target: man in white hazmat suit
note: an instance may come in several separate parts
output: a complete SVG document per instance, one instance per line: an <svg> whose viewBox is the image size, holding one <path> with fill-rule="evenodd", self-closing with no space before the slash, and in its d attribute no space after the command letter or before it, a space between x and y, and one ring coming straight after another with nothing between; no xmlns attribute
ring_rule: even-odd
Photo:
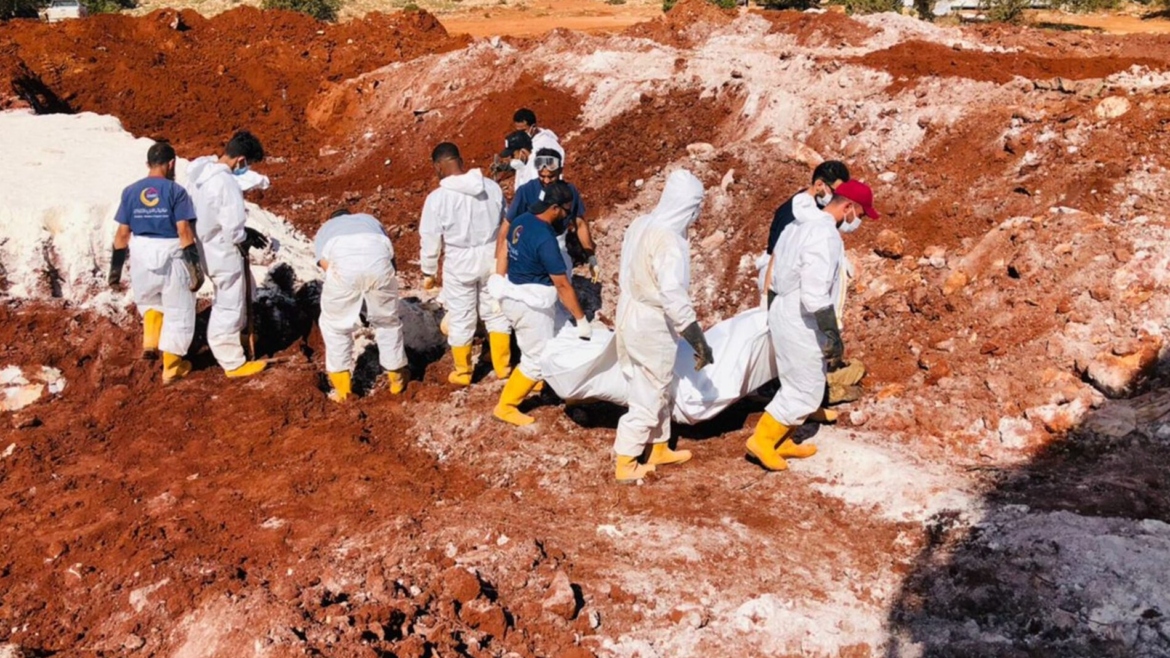
<svg viewBox="0 0 1170 658"><path fill-rule="evenodd" d="M494 275L490 282L492 296L500 300L502 309L514 328L522 357L519 365L511 374L493 413L496 419L518 426L530 425L535 419L519 411L518 406L542 378L541 357L547 343L553 338L556 319L556 303L558 299L575 321L578 337L588 341L592 335L592 329L583 311L570 281L568 269L560 251L552 224L565 219L572 210L573 196L568 184L556 180L545 188L540 202L512 221L507 238L507 276Z"/></svg>
<svg viewBox="0 0 1170 658"><path fill-rule="evenodd" d="M795 430L820 408L825 392L827 369L840 363L845 349L841 340L836 305L841 301L842 269L845 265L845 253L841 233L854 231L860 226L862 214L877 219L871 188L862 183L849 180L837 186L829 203L823 210L817 208L812 196L806 193L797 194L793 203L795 222L780 234L774 253L775 262L769 286L776 296L769 308L769 328L775 353L781 389L768 405L746 445L747 452L767 470L778 471L787 469L786 458L805 458L816 454L815 446L795 443L792 439Z"/></svg>
<svg viewBox="0 0 1170 658"><path fill-rule="evenodd" d="M196 311L195 293L204 281L197 249L194 225L197 215L186 190L174 181L176 157L173 147L165 142L155 142L147 153L148 176L125 188L114 220L119 224L114 242L108 281L112 287L120 286L123 266L129 256L131 271L131 284L137 309L143 316L143 358L156 359L161 348L163 364L162 383L168 384L188 375L192 364L184 359L193 339Z"/></svg>
<svg viewBox="0 0 1170 658"><path fill-rule="evenodd" d="M661 464L680 464L690 459L690 451L673 451L668 445L674 386L674 367L680 334L694 348L696 372L715 361L699 325L689 296L690 274L690 256L687 229L698 218L704 194L702 183L690 172L678 169L668 177L661 199L653 212L634 220L623 237L619 274L620 294L617 311L616 334L619 362L629 382L628 412L619 419L614 447L616 455L616 479L620 482L636 482ZM652 449L644 465L637 461L650 445Z"/></svg>
<svg viewBox="0 0 1170 658"><path fill-rule="evenodd" d="M256 231L245 227L246 214L243 192L236 178L248 172L250 165L264 160L264 152L260 141L248 131L239 131L229 140L222 155L199 158L191 163L188 169L188 180L198 219L198 236L206 272L214 287L214 299L207 330L208 344L217 361L228 377L246 377L264 370L267 364L264 360L247 361L241 341L241 334L247 319L246 301L248 297L247 250L252 247L263 248L268 241Z"/></svg>
<svg viewBox="0 0 1170 658"><path fill-rule="evenodd" d="M351 372L353 365L353 333L359 326L363 302L369 324L374 328L381 366L387 371L391 395L403 393L408 375L402 323L398 311L398 284L392 243L375 217L367 214L351 214L348 209L340 209L317 231L314 248L318 264L326 273L321 293L321 309L319 324L326 347L326 367L333 390L331 397L341 403L352 393Z"/></svg>
<svg viewBox="0 0 1170 658"><path fill-rule="evenodd" d="M442 297L446 307L447 339L452 350L454 369L448 379L451 384L470 386L473 372L471 355L472 343L478 318L485 322L493 368L498 378L505 379L511 374L511 327L498 304L487 292L487 283L494 270L497 238L504 205L502 190L495 182L484 177L478 169L466 170L457 145L444 141L432 151L432 161L440 180L438 189L432 191L425 201L419 227L421 248L420 263L424 276L423 289L434 289L442 249L447 248L442 273Z"/></svg>

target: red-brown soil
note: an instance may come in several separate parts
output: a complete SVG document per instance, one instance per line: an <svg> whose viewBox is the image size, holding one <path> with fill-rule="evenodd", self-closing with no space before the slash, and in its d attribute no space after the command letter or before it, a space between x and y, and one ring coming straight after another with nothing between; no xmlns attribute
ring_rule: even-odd
<svg viewBox="0 0 1170 658"><path fill-rule="evenodd" d="M1160 67L1166 61L1147 57L1080 57L1048 58L1025 53L993 53L968 51L939 44L920 41L906 41L884 50L874 52L857 59L859 63L889 72L895 80L890 91L893 92L926 77L960 77L1003 84L1018 76L1032 79L1059 78L1078 80L1104 77L1135 66Z"/></svg>

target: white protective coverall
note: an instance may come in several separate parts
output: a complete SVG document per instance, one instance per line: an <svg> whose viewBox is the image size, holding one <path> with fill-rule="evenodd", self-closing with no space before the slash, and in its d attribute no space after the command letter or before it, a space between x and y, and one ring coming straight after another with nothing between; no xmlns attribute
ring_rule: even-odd
<svg viewBox="0 0 1170 658"><path fill-rule="evenodd" d="M614 447L617 455L633 457L641 455L648 444L665 442L669 439L674 381L674 368L680 333L697 318L688 294L690 279L690 253L686 233L700 211L704 192L702 183L689 171L679 170L670 174L658 205L652 213L636 219L626 231L622 246L619 277L620 294L617 312L616 335L619 362L629 381L628 412L619 419Z"/></svg>
<svg viewBox="0 0 1170 658"><path fill-rule="evenodd" d="M524 376L533 381L543 381L541 362L545 347L555 334L556 310L558 299L555 287L536 284L514 284L506 276L492 275L490 284L493 297L499 299L503 312L514 328L517 343L521 351L521 358L518 368Z"/></svg>
<svg viewBox="0 0 1170 658"><path fill-rule="evenodd" d="M781 389L766 407L767 412L784 426L800 426L808 415L820 408L824 396L826 383L826 363L821 349L825 339L818 329L814 312L832 305L839 315L838 305L842 300L843 272L845 265L844 245L833 217L817 207L811 195L802 192L794 198L795 222L781 234L774 251L776 257L771 285L777 296L769 310L769 328L775 353Z"/></svg>
<svg viewBox="0 0 1170 658"><path fill-rule="evenodd" d="M205 272L214 287L214 299L207 330L208 344L217 361L225 371L235 370L247 362L240 337L247 320L245 261L237 246L245 240L246 212L242 190L231 170L213 155L195 159L188 167L188 189L194 203L197 217L196 229Z"/></svg>
<svg viewBox="0 0 1170 658"><path fill-rule="evenodd" d="M341 215L329 220L320 228L313 244L317 259L327 261L328 265L321 293L321 311L319 322L326 348L326 368L329 373L347 372L353 368L353 332L360 324L360 312L364 301L368 322L374 329L381 367L389 371L399 370L407 365L402 324L398 309L398 284L393 263L394 252L391 241L376 218L367 214Z"/></svg>
<svg viewBox="0 0 1170 658"><path fill-rule="evenodd" d="M511 331L508 321L487 291L487 281L494 272L496 239L504 209L503 193L497 183L483 176L480 170L474 169L464 174L444 177L425 200L419 227L421 247L420 268L425 275L434 277L438 271L440 255L445 245L447 253L443 263L441 297L447 309L448 344L454 348L472 344L478 316L483 320L489 332L506 334Z"/></svg>
<svg viewBox="0 0 1170 658"><path fill-rule="evenodd" d="M181 263L182 253L179 239L131 235L129 253L131 286L138 311L142 316L151 309L162 313L164 318L158 346L160 350L180 357L186 354L193 339L196 315L196 294L190 290L190 278L186 267Z"/></svg>
<svg viewBox="0 0 1170 658"><path fill-rule="evenodd" d="M558 136L551 130L541 128L532 138L533 148L527 163L523 163L517 160L512 162L520 164L514 164L515 173L514 180L516 190L526 183L537 178L539 174L535 164L535 154L542 149L551 149L556 151L561 155L562 169L565 161L565 153L563 148L560 144Z"/></svg>

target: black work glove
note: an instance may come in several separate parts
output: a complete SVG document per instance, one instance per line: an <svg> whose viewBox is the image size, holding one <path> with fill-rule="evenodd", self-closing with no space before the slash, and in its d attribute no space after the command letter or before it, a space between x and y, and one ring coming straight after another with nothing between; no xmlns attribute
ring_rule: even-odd
<svg viewBox="0 0 1170 658"><path fill-rule="evenodd" d="M769 288L766 293L767 304L767 308L770 309L770 307L777 296L778 295Z"/></svg>
<svg viewBox="0 0 1170 658"><path fill-rule="evenodd" d="M269 243L269 239L264 235L258 231L248 227L244 228L246 235L245 239L241 244L245 250L254 248L258 249L262 249L267 247Z"/></svg>
<svg viewBox="0 0 1170 658"><path fill-rule="evenodd" d="M205 279L197 247L194 243L182 249L181 262L186 269L190 280L189 290L193 292L198 291L202 286Z"/></svg>
<svg viewBox="0 0 1170 658"><path fill-rule="evenodd" d="M702 330L697 322L693 322L685 328L682 333L683 338L691 345L695 353L694 358L696 371L700 370L704 367L714 363L713 353L709 345L706 340Z"/></svg>
<svg viewBox="0 0 1170 658"><path fill-rule="evenodd" d="M832 306L828 306L815 312L814 316L816 320L818 328L828 339L823 351L824 356L828 363L829 370L838 369L841 365L844 352L844 346L841 338L835 310Z"/></svg>
<svg viewBox="0 0 1170 658"><path fill-rule="evenodd" d="M123 248L114 248L112 252L110 267L108 275L108 284L112 287L118 287L121 283L122 271L128 256L129 250L127 246Z"/></svg>

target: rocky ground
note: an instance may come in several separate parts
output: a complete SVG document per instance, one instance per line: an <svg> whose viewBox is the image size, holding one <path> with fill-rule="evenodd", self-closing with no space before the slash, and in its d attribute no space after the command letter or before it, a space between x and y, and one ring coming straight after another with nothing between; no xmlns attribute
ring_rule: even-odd
<svg viewBox="0 0 1170 658"><path fill-rule="evenodd" d="M875 188L882 219L845 238L859 273L844 324L849 355L869 365L865 399L846 407L839 426L807 429L822 452L782 474L766 474L744 461L742 447L764 404L750 398L704 426L677 428L696 461L636 487L612 486L610 446L619 409L533 400L536 429L505 429L489 420L501 384L486 377L464 392L445 385L450 359L435 349L411 350L416 380L400 400L377 388L348 407L336 407L323 396L321 341L312 329L314 285L304 270L269 279L268 290L293 311L262 345L282 363L250 382L226 384L197 339L197 372L180 386L160 389L155 368L137 361L136 326L117 297L101 291L106 246L100 238L78 259L51 202L38 217L0 208L0 383L8 411L0 412L0 650L34 655L623 656L1162 656L1170 652L1166 430L1167 182L1170 41L1000 27L942 28L894 15L727 13L685 1L671 14L609 36L558 30L539 39L453 37L430 14L375 15L334 26L243 7L208 19L184 10L48 26L18 21L0 25L0 105L115 115L132 135L172 138L185 158L209 152L235 128L248 125L269 145L272 188L253 200L308 236L339 203L380 216L395 240L405 288L417 298L417 212L434 181L426 155L438 140L457 140L475 166L488 164L518 105L530 105L567 146L568 172L590 205L603 266L601 319L612 317L622 230L657 201L667 171L689 167L710 187L694 236L694 297L706 325L758 304L754 267L772 212L822 158L839 157Z"/></svg>

